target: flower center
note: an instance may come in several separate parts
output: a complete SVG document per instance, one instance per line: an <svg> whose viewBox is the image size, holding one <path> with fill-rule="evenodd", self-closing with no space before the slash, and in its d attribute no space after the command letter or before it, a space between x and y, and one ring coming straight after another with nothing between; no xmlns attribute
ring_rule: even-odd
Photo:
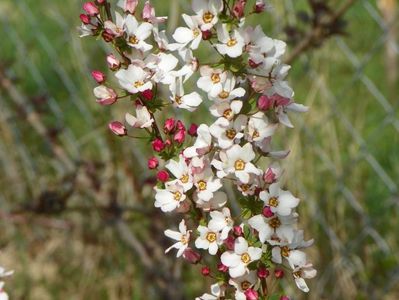
<svg viewBox="0 0 399 300"><path fill-rule="evenodd" d="M269 206L276 207L279 205L279 202L277 197L271 197L269 200Z"/></svg>
<svg viewBox="0 0 399 300"><path fill-rule="evenodd" d="M231 39L227 42L227 46L229 47L232 47L236 45L237 44L237 40L233 38Z"/></svg>
<svg viewBox="0 0 399 300"><path fill-rule="evenodd" d="M180 242L184 245L187 245L189 241L186 235L183 235L181 238Z"/></svg>
<svg viewBox="0 0 399 300"><path fill-rule="evenodd" d="M130 43L135 45L139 43L139 42L138 38L134 35L130 37L129 40Z"/></svg>
<svg viewBox="0 0 399 300"><path fill-rule="evenodd" d="M274 217L276 218L272 218L269 222L269 226L273 228L274 229L278 228L279 226L280 228L281 222L278 217Z"/></svg>
<svg viewBox="0 0 399 300"><path fill-rule="evenodd" d="M217 237L216 234L217 233L212 232L208 232L206 236L206 238L210 243L215 242Z"/></svg>
<svg viewBox="0 0 399 300"><path fill-rule="evenodd" d="M181 200L182 196L183 195L179 192L175 192L174 195L174 200L179 201Z"/></svg>
<svg viewBox="0 0 399 300"><path fill-rule="evenodd" d="M288 257L290 253L290 249L286 246L285 246L281 248L281 255L284 257Z"/></svg>
<svg viewBox="0 0 399 300"><path fill-rule="evenodd" d="M183 104L182 103L182 97L180 96L175 96L175 102L179 105Z"/></svg>
<svg viewBox="0 0 399 300"><path fill-rule="evenodd" d="M199 36L201 32L198 28L196 28L192 30L193 34L195 38Z"/></svg>
<svg viewBox="0 0 399 300"><path fill-rule="evenodd" d="M293 273L294 278L301 278L302 276L302 272L301 271L297 271Z"/></svg>
<svg viewBox="0 0 399 300"><path fill-rule="evenodd" d="M137 81L134 83L134 87L137 88L138 88L144 85L144 82L142 81Z"/></svg>
<svg viewBox="0 0 399 300"><path fill-rule="evenodd" d="M249 184L244 184L240 185L240 187L243 192L247 192L249 190L250 186Z"/></svg>
<svg viewBox="0 0 399 300"><path fill-rule="evenodd" d="M222 90L224 91L220 92L218 96L219 96L219 98L223 99L227 99L229 97L230 93L226 91Z"/></svg>
<svg viewBox="0 0 399 300"><path fill-rule="evenodd" d="M202 190L206 190L207 186L207 183L204 181L202 180L198 182L198 186L199 190L204 191Z"/></svg>
<svg viewBox="0 0 399 300"><path fill-rule="evenodd" d="M220 75L217 73L213 73L211 77L212 82L215 84L219 83L220 81Z"/></svg>
<svg viewBox="0 0 399 300"><path fill-rule="evenodd" d="M226 132L226 136L231 140L235 138L236 134L236 131L233 129L228 129Z"/></svg>
<svg viewBox="0 0 399 300"><path fill-rule="evenodd" d="M203 14L203 20L205 23L209 23L212 22L212 21L214 17L214 15L210 12L209 11Z"/></svg>
<svg viewBox="0 0 399 300"><path fill-rule="evenodd" d="M234 166L236 171L241 171L245 169L245 162L242 160L240 159L236 161Z"/></svg>
<svg viewBox="0 0 399 300"><path fill-rule="evenodd" d="M180 179L180 180L183 184L188 183L189 179L189 176L186 174L184 174Z"/></svg>
<svg viewBox="0 0 399 300"><path fill-rule="evenodd" d="M251 258L249 254L247 253L245 253L241 255L241 260L244 264L248 264L250 262Z"/></svg>
<svg viewBox="0 0 399 300"><path fill-rule="evenodd" d="M233 113L231 109L228 109L224 111L223 116L227 119L231 119L233 117Z"/></svg>
<svg viewBox="0 0 399 300"><path fill-rule="evenodd" d="M247 290L251 287L251 283L247 281L243 281L241 284L241 289L245 291L246 290Z"/></svg>
<svg viewBox="0 0 399 300"><path fill-rule="evenodd" d="M252 137L253 139L261 137L260 136L260 135L258 131L256 130L255 130L252 135Z"/></svg>

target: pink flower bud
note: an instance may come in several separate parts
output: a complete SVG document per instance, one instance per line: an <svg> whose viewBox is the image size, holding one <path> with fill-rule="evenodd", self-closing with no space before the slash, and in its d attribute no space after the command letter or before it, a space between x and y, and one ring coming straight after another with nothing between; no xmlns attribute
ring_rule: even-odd
<svg viewBox="0 0 399 300"><path fill-rule="evenodd" d="M212 38L212 32L209 30L205 30L207 31L202 31L202 39L204 40L208 40Z"/></svg>
<svg viewBox="0 0 399 300"><path fill-rule="evenodd" d="M146 1L145 5L144 5L142 13L142 17L144 21L148 21L154 17L155 17L154 7L151 5L149 1Z"/></svg>
<svg viewBox="0 0 399 300"><path fill-rule="evenodd" d="M287 296L284 295L280 297L280 300L289 300L291 299Z"/></svg>
<svg viewBox="0 0 399 300"><path fill-rule="evenodd" d="M235 236L239 237L242 236L243 232L242 228L240 227L242 226L234 226L233 231Z"/></svg>
<svg viewBox="0 0 399 300"><path fill-rule="evenodd" d="M130 12L128 13L134 14L139 2L138 0L124 0L124 3L123 8L125 12Z"/></svg>
<svg viewBox="0 0 399 300"><path fill-rule="evenodd" d="M259 97L258 102L258 108L263 111L266 111L273 107L274 103L273 99L272 98L265 95L263 95Z"/></svg>
<svg viewBox="0 0 399 300"><path fill-rule="evenodd" d="M169 139L168 138L165 142L165 147L170 147L172 144L171 140Z"/></svg>
<svg viewBox="0 0 399 300"><path fill-rule="evenodd" d="M171 133L175 130L176 124L176 122L174 118L170 118L166 120L164 124L164 131L166 134Z"/></svg>
<svg viewBox="0 0 399 300"><path fill-rule="evenodd" d="M291 99L287 98L284 97L279 95L280 94L274 94L272 97L272 98L277 106L286 106L290 104L291 103Z"/></svg>
<svg viewBox="0 0 399 300"><path fill-rule="evenodd" d="M105 3L107 1L105 0L97 0L97 3L101 5Z"/></svg>
<svg viewBox="0 0 399 300"><path fill-rule="evenodd" d="M149 169L156 169L158 167L159 163L158 159L155 157L153 157L149 159L147 164Z"/></svg>
<svg viewBox="0 0 399 300"><path fill-rule="evenodd" d="M153 151L154 150L156 152L161 152L165 147L165 145L161 139L157 138L152 142Z"/></svg>
<svg viewBox="0 0 399 300"><path fill-rule="evenodd" d="M274 213L272 212L270 207L268 206L267 206L263 208L262 213L266 218L270 218L274 216Z"/></svg>
<svg viewBox="0 0 399 300"><path fill-rule="evenodd" d="M268 271L266 267L260 267L257 272L257 276L262 279L267 278L270 274L269 269Z"/></svg>
<svg viewBox="0 0 399 300"><path fill-rule="evenodd" d="M153 96L153 91L151 90L146 90L140 94L145 98L145 99L149 101L152 100L154 95Z"/></svg>
<svg viewBox="0 0 399 300"><path fill-rule="evenodd" d="M83 8L88 15L91 16L95 16L99 14L99 10L97 6L93 3L95 2L87 2L83 4Z"/></svg>
<svg viewBox="0 0 399 300"><path fill-rule="evenodd" d="M211 271L210 272L210 268L208 266L204 266L203 268L202 266L201 273L203 276L209 276Z"/></svg>
<svg viewBox="0 0 399 300"><path fill-rule="evenodd" d="M264 174L263 177L263 181L264 179L265 183L270 184L274 183L276 180L276 174L274 173L272 168L268 168Z"/></svg>
<svg viewBox="0 0 399 300"><path fill-rule="evenodd" d="M82 22L82 23L86 24L90 24L91 20L90 16L89 16L85 14L80 14L80 19Z"/></svg>
<svg viewBox="0 0 399 300"><path fill-rule="evenodd" d="M255 6L254 8L254 12L257 13L261 13L265 10L265 6L266 6L263 0L256 0Z"/></svg>
<svg viewBox="0 0 399 300"><path fill-rule="evenodd" d="M185 130L179 130L174 136L174 141L180 144L184 143L185 139L185 134L186 136Z"/></svg>
<svg viewBox="0 0 399 300"><path fill-rule="evenodd" d="M188 134L191 136L196 137L197 135L198 125L197 125L193 123L192 125L191 123L190 129L189 127Z"/></svg>
<svg viewBox="0 0 399 300"><path fill-rule="evenodd" d="M177 129L180 130L184 130L184 132L186 128L185 127L182 121L178 120L176 124Z"/></svg>
<svg viewBox="0 0 399 300"><path fill-rule="evenodd" d="M251 289L247 289L244 294L245 294L246 298L246 300L257 300L259 299L259 295L258 294L255 290Z"/></svg>
<svg viewBox="0 0 399 300"><path fill-rule="evenodd" d="M284 276L284 270L280 269L276 269L274 272L275 277L278 279L282 279Z"/></svg>
<svg viewBox="0 0 399 300"><path fill-rule="evenodd" d="M233 12L234 16L238 19L240 19L244 16L245 10L246 0L237 0L234 5L233 8Z"/></svg>
<svg viewBox="0 0 399 300"><path fill-rule="evenodd" d="M123 136L127 135L127 130L125 126L120 122L116 121L109 123L109 129L115 134L119 136Z"/></svg>
<svg viewBox="0 0 399 300"><path fill-rule="evenodd" d="M190 248L188 248L184 251L183 256L183 258L187 260L189 263L193 264L197 264L201 259L201 255L197 252Z"/></svg>
<svg viewBox="0 0 399 300"><path fill-rule="evenodd" d="M162 182L165 182L169 180L169 174L166 170L162 170L158 172L157 175L157 179Z"/></svg>
<svg viewBox="0 0 399 300"><path fill-rule="evenodd" d="M109 54L106 59L108 65L111 70L115 71L119 69L121 64L119 60L113 55L115 54Z"/></svg>
<svg viewBox="0 0 399 300"><path fill-rule="evenodd" d="M217 267L218 271L225 273L228 271L228 267L221 263L218 263Z"/></svg>
<svg viewBox="0 0 399 300"><path fill-rule="evenodd" d="M226 240L224 241L224 245L225 244L227 249L232 251L233 249L234 251L234 246L235 240L233 236L228 236Z"/></svg>
<svg viewBox="0 0 399 300"><path fill-rule="evenodd" d="M94 89L94 94L97 99L97 103L98 103L101 105L111 105L117 101L117 95L115 91L114 90L103 85L100 85Z"/></svg>
<svg viewBox="0 0 399 300"><path fill-rule="evenodd" d="M114 39L114 34L109 29L105 29L107 30L103 31L102 36L105 42L112 42Z"/></svg>
<svg viewBox="0 0 399 300"><path fill-rule="evenodd" d="M106 78L105 74L100 71L94 70L96 71L92 71L91 75L92 75L93 78L98 84L102 84L106 79Z"/></svg>

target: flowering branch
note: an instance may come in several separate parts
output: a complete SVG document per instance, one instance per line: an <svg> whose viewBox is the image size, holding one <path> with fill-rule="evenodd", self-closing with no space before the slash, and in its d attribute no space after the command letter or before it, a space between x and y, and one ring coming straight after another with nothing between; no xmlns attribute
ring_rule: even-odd
<svg viewBox="0 0 399 300"><path fill-rule="evenodd" d="M81 36L96 36L113 45L116 54L109 54L106 60L124 94L119 95L101 71L93 71L92 75L98 85L93 91L100 105L112 105L124 98L131 100L133 112L126 112L125 122L114 121L109 124L110 131L121 137L146 138L155 153L148 160L149 169L157 171L158 182L155 187L155 206L165 213L173 213L183 215L177 230L166 229L164 234L175 242L166 251L177 250L176 256L181 257L194 264L201 264L203 275L214 279L210 294L205 294L196 299L268 299L273 296L289 299L276 289L277 282L283 278L286 270L290 272L298 288L305 292L309 291L304 279L314 277L316 273L303 250L314 242L304 240L304 231L296 229L298 216L295 210L300 201L290 192L282 189L282 170L276 160L286 158L290 151L273 151L271 140L281 126L294 127L288 116L288 112L305 112L308 108L294 102L294 93L285 79L290 67L281 61L287 47L285 42L267 37L260 26L254 28L245 24L245 18L265 12L266 4L258 0L251 7L247 0L193 0L192 5L193 15L182 14L186 26L175 28L172 43L163 28L167 17L157 17L149 1L145 2L143 10L138 11L139 0L119 1L119 9L112 16L108 0L84 3L85 14L81 15ZM209 113L217 119L211 124L188 125L172 116L165 116L167 106L193 113L205 100L210 102ZM225 188L228 182L235 184L241 210L239 215L232 215ZM206 44L221 59L211 64L199 63L199 51ZM160 86L167 87L170 101L165 105ZM163 127L158 123L156 116L164 120Z"/></svg>

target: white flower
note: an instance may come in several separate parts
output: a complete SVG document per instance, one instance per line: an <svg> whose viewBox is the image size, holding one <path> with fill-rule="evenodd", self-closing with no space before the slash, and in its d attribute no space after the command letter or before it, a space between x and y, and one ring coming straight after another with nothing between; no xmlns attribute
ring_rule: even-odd
<svg viewBox="0 0 399 300"><path fill-rule="evenodd" d="M309 263L302 266L298 267L293 270L293 276L295 280L296 284L298 288L305 292L309 292L309 289L304 279L305 278L313 278L317 275L317 271L314 269L312 264Z"/></svg>
<svg viewBox="0 0 399 300"><path fill-rule="evenodd" d="M3 290L4 284L4 282L0 281L0 300L8 300L9 298L8 294Z"/></svg>
<svg viewBox="0 0 399 300"><path fill-rule="evenodd" d="M146 106L144 106L137 102L136 107L136 117L130 114L131 113L126 113L125 118L126 122L131 126L135 128L150 128L152 125L154 121Z"/></svg>
<svg viewBox="0 0 399 300"><path fill-rule="evenodd" d="M168 253L172 248L178 249L178 251L176 257L180 257L187 248L190 240L190 236L191 230L187 230L186 224L184 219L180 222L179 227L179 231L175 231L169 230L169 229L164 232L166 236L172 239L178 241L166 250L165 253Z"/></svg>
<svg viewBox="0 0 399 300"><path fill-rule="evenodd" d="M182 46L179 47L185 47L190 43L191 43L190 48L195 51L198 47L202 39L202 32L199 27L199 22L198 24L197 18L183 14L182 16L186 24L187 24L188 28L184 27L178 27L175 32L174 31L173 37L176 41L178 43Z"/></svg>
<svg viewBox="0 0 399 300"><path fill-rule="evenodd" d="M194 183L197 189L196 194L196 198L197 196L198 200L206 202L210 201L213 197L215 192L221 188L222 186L221 182L219 178L214 178L211 168L208 167L204 169L200 173L194 174Z"/></svg>
<svg viewBox="0 0 399 300"><path fill-rule="evenodd" d="M277 124L270 124L267 117L266 116L263 112L257 112L257 113L250 117L248 124L247 140L251 142L262 142L264 139L269 137L273 135L278 126Z"/></svg>
<svg viewBox="0 0 399 300"><path fill-rule="evenodd" d="M223 4L222 0L194 0L192 3L192 9L196 14L195 18L196 18L199 24L202 31L210 30L218 21L218 15L223 9Z"/></svg>
<svg viewBox="0 0 399 300"><path fill-rule="evenodd" d="M257 275L255 271L250 271L249 273L244 275L237 278L232 278L229 280L229 284L235 287L236 290L235 295L235 299L238 300L246 300L247 298L245 294L245 291L253 287L257 284L258 280L258 279Z"/></svg>
<svg viewBox="0 0 399 300"><path fill-rule="evenodd" d="M292 210L298 206L300 200L292 195L289 191L285 191L281 189L278 183L274 183L269 186L269 192L263 190L260 194L260 199L264 201L266 206L269 206L272 212L277 214L281 216L289 216L292 212Z"/></svg>
<svg viewBox="0 0 399 300"><path fill-rule="evenodd" d="M0 278L2 278L10 276L15 272L13 271L5 271L7 270L2 267L0 267Z"/></svg>
<svg viewBox="0 0 399 300"><path fill-rule="evenodd" d="M305 105L298 104L292 101L290 101L288 105L284 106L282 105L277 107L276 112L280 123L290 128L294 127L289 118L287 113L291 111L294 112L300 113L304 113L308 111L308 107L304 106Z"/></svg>
<svg viewBox="0 0 399 300"><path fill-rule="evenodd" d="M222 212L218 211L214 211L210 212L211 219L208 224L208 226L210 230L220 232L221 234L220 236L222 240L224 240L228 237L228 233L230 232L234 225L234 222L231 216L229 208L225 207L226 208L223 208Z"/></svg>
<svg viewBox="0 0 399 300"><path fill-rule="evenodd" d="M227 149L234 145L234 143L239 142L244 135L243 132L247 124L247 117L244 115L239 115L234 121L230 121L223 117L216 120L215 123L210 126L210 131L213 136L217 139L217 143L219 147L223 149Z"/></svg>
<svg viewBox="0 0 399 300"><path fill-rule="evenodd" d="M259 232L259 239L263 244L266 240L268 241L273 240L273 242L281 242L281 241L289 243L293 240L295 232L294 226L296 223L298 215L295 213L289 216L279 216L275 215L271 217L267 218L262 215L257 215L249 219L248 223L251 227Z"/></svg>
<svg viewBox="0 0 399 300"><path fill-rule="evenodd" d="M234 252L230 251L224 252L221 256L221 262L229 268L229 273L232 278L236 278L244 275L244 274L249 272L247 266L252 262L260 259L262 254L262 249L254 247L248 247L248 242L242 237L238 237L235 242L234 248Z"/></svg>
<svg viewBox="0 0 399 300"><path fill-rule="evenodd" d="M118 71L115 75L119 82L122 87L131 93L134 94L148 90L152 89L152 82L148 81L149 77L149 73L140 67L135 65L129 65L128 69L126 70L123 69Z"/></svg>
<svg viewBox="0 0 399 300"><path fill-rule="evenodd" d="M184 190L182 186L176 183L166 184L166 189L161 189L155 188L156 193L155 198L156 199L155 203L155 207L159 208L164 212L169 212L173 211L178 208L179 208L182 203L186 198L186 195L184 194Z"/></svg>
<svg viewBox="0 0 399 300"><path fill-rule="evenodd" d="M208 152L211 146L212 142L212 137L209 131L209 127L205 124L201 124L198 128L197 131L197 135L198 135L195 142L193 146L186 148L183 153L185 157L190 158L195 157L201 155L203 155Z"/></svg>
<svg viewBox="0 0 399 300"><path fill-rule="evenodd" d="M125 23L126 28L128 45L134 48L144 52L152 49L152 45L146 43L145 40L151 35L152 31L153 25L147 22L144 22L139 25L138 21L136 19L133 15L129 14L126 18Z"/></svg>
<svg viewBox="0 0 399 300"><path fill-rule="evenodd" d="M236 58L242 55L243 51L244 44L244 40L242 34L238 30L234 30L232 35L230 35L227 29L227 24L223 24L218 26L217 30L218 40L222 43L216 44L216 48L221 55L226 55L232 58Z"/></svg>
<svg viewBox="0 0 399 300"><path fill-rule="evenodd" d="M260 177L252 174L251 173L249 182L245 183L242 182L238 180L236 183L237 188L244 196L253 195L255 194L256 190L260 185L259 183L260 181Z"/></svg>
<svg viewBox="0 0 399 300"><path fill-rule="evenodd" d="M152 54L145 59L145 64L147 68L151 69L153 74L152 79L153 81L167 85L173 84L175 80L175 76L173 75L173 71L176 67L178 63L178 59L174 55L170 54L160 53L156 55Z"/></svg>
<svg viewBox="0 0 399 300"><path fill-rule="evenodd" d="M184 78L183 83L185 83L194 73L198 68L199 63L198 59L194 56L192 50L187 48L185 48L179 50L179 55L185 63L180 70L175 71L171 72L174 77L182 77Z"/></svg>
<svg viewBox="0 0 399 300"><path fill-rule="evenodd" d="M217 102L229 102L234 99L240 98L244 96L246 92L244 88L240 87L236 88L236 78L231 74L227 74L226 79L221 82L221 91L214 89L209 91L209 98Z"/></svg>
<svg viewBox="0 0 399 300"><path fill-rule="evenodd" d="M195 300L216 300L221 299L222 296L224 296L224 289L217 283L212 285L211 286L211 293L213 294L208 294L206 293L199 297L195 298Z"/></svg>
<svg viewBox="0 0 399 300"><path fill-rule="evenodd" d="M251 144L247 143L242 147L239 145L235 145L231 148L226 151L222 151L219 153L220 161L213 159L212 164L217 170L217 177L222 178L233 173L240 181L244 183L248 183L250 179L250 174L259 175L263 173L250 162L256 157L254 152Z"/></svg>
<svg viewBox="0 0 399 300"><path fill-rule="evenodd" d="M219 118L219 117L223 117L230 121L231 120L233 119L235 115L239 114L242 108L243 104L243 102L239 100L235 100L230 103L226 102L216 103L210 107L210 111L212 115Z"/></svg>
<svg viewBox="0 0 399 300"><path fill-rule="evenodd" d="M220 234L217 232L213 231L207 227L201 225L197 228L199 232L199 237L197 238L195 242L195 246L199 249L208 249L209 254L214 255L216 255L218 248L222 243L221 239L220 238Z"/></svg>
<svg viewBox="0 0 399 300"><path fill-rule="evenodd" d="M180 108L185 109L191 112L192 112L202 103L202 99L200 95L196 92L193 92L189 94L185 95L183 86L182 77L181 77L176 80L176 83L171 86L171 89L172 95L170 98L174 104L176 106Z"/></svg>
<svg viewBox="0 0 399 300"><path fill-rule="evenodd" d="M123 36L123 35L125 31L125 19L117 12L115 12L115 14L116 20L114 24L112 21L108 20L104 22L104 28L108 30L116 37L118 37Z"/></svg>
<svg viewBox="0 0 399 300"><path fill-rule="evenodd" d="M210 94L211 95L217 95L223 91L223 83L226 81L227 77L227 72L221 69L214 69L208 66L203 66L200 68L200 72L201 76L197 82L197 86L204 91Z"/></svg>
<svg viewBox="0 0 399 300"><path fill-rule="evenodd" d="M188 165L187 164L183 155L179 155L179 161L171 160L167 163L166 167L173 175L176 179L176 181L179 185L183 187L184 192L186 192L192 188L193 186L193 179Z"/></svg>
<svg viewBox="0 0 399 300"><path fill-rule="evenodd" d="M198 198L196 194L194 194L194 199L197 205L197 207L201 208L203 211L207 212L212 210L216 210L222 208L227 202L227 197L226 193L220 191L216 192L215 191L213 198L212 198L208 201L204 201Z"/></svg>

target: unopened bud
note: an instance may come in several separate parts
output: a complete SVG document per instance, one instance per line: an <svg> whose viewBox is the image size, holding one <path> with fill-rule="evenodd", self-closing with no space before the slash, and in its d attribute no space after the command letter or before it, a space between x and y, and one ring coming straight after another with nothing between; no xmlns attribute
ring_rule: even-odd
<svg viewBox="0 0 399 300"><path fill-rule="evenodd" d="M157 138L152 142L153 151L154 150L156 152L161 152L165 147L165 145L161 139Z"/></svg>
<svg viewBox="0 0 399 300"><path fill-rule="evenodd" d="M208 266L204 266L203 268L202 266L201 273L203 276L209 276L211 271L210 272L210 268Z"/></svg>
<svg viewBox="0 0 399 300"><path fill-rule="evenodd" d="M257 276L262 279L267 278L270 274L269 269L268 271L266 267L260 267L257 272Z"/></svg>
<svg viewBox="0 0 399 300"><path fill-rule="evenodd" d="M91 20L90 16L89 16L85 14L80 14L80 16L79 16L81 21L82 21L83 24L90 24Z"/></svg>
<svg viewBox="0 0 399 300"><path fill-rule="evenodd" d="M125 126L120 122L116 121L109 123L109 128L114 134L119 136L123 136L127 135L127 130Z"/></svg>
<svg viewBox="0 0 399 300"><path fill-rule="evenodd" d="M115 54L109 54L106 59L107 61L108 66L111 70L115 71L119 69L121 64L119 60L113 55Z"/></svg>
<svg viewBox="0 0 399 300"><path fill-rule="evenodd" d="M99 14L99 10L97 6L93 3L95 2L87 2L83 4L83 8L88 15L91 16L95 16Z"/></svg>
<svg viewBox="0 0 399 300"><path fill-rule="evenodd" d="M219 263L217 266L218 271L225 273L228 271L228 267L223 264L224 263Z"/></svg>
<svg viewBox="0 0 399 300"><path fill-rule="evenodd" d="M247 289L244 294L245 294L246 298L246 300L257 300L259 299L259 295L258 294L255 290L251 289Z"/></svg>
<svg viewBox="0 0 399 300"><path fill-rule="evenodd" d="M282 279L284 276L284 270L280 269L276 269L274 272L275 277L279 279Z"/></svg>
<svg viewBox="0 0 399 300"><path fill-rule="evenodd" d="M207 31L202 31L202 39L204 40L208 40L212 38L212 32L209 30L205 30Z"/></svg>
<svg viewBox="0 0 399 300"><path fill-rule="evenodd" d="M234 226L233 231L235 236L239 237L242 236L243 232L242 227L240 226Z"/></svg>
<svg viewBox="0 0 399 300"><path fill-rule="evenodd" d="M100 71L94 70L96 71L92 71L91 75L92 75L93 78L98 84L102 84L106 79L106 78L105 74Z"/></svg>
<svg viewBox="0 0 399 300"><path fill-rule="evenodd" d="M191 124L190 129L189 127L188 134L191 136L196 137L197 135L198 125L194 124Z"/></svg>
<svg viewBox="0 0 399 300"><path fill-rule="evenodd" d="M185 259L192 264L197 264L201 259L201 255L197 252L190 248L188 248L184 251L183 256L184 260Z"/></svg>
<svg viewBox="0 0 399 300"><path fill-rule="evenodd" d="M149 101L152 100L154 95L153 96L153 91L148 89L148 90L143 91L141 94L145 99Z"/></svg>
<svg viewBox="0 0 399 300"><path fill-rule="evenodd" d="M174 118L170 118L166 120L164 124L164 132L167 134L174 132L176 126L176 122Z"/></svg>
<svg viewBox="0 0 399 300"><path fill-rule="evenodd" d="M147 164L149 169L156 169L158 167L159 163L158 159L155 157L153 157L149 159Z"/></svg>
<svg viewBox="0 0 399 300"><path fill-rule="evenodd" d="M265 218L270 218L274 216L274 213L272 212L270 207L268 206L267 206L263 208L262 212L263 216L267 217Z"/></svg>
<svg viewBox="0 0 399 300"><path fill-rule="evenodd" d="M157 179L162 182L166 182L168 181L170 176L169 177L169 173L165 170L162 170L157 173Z"/></svg>

